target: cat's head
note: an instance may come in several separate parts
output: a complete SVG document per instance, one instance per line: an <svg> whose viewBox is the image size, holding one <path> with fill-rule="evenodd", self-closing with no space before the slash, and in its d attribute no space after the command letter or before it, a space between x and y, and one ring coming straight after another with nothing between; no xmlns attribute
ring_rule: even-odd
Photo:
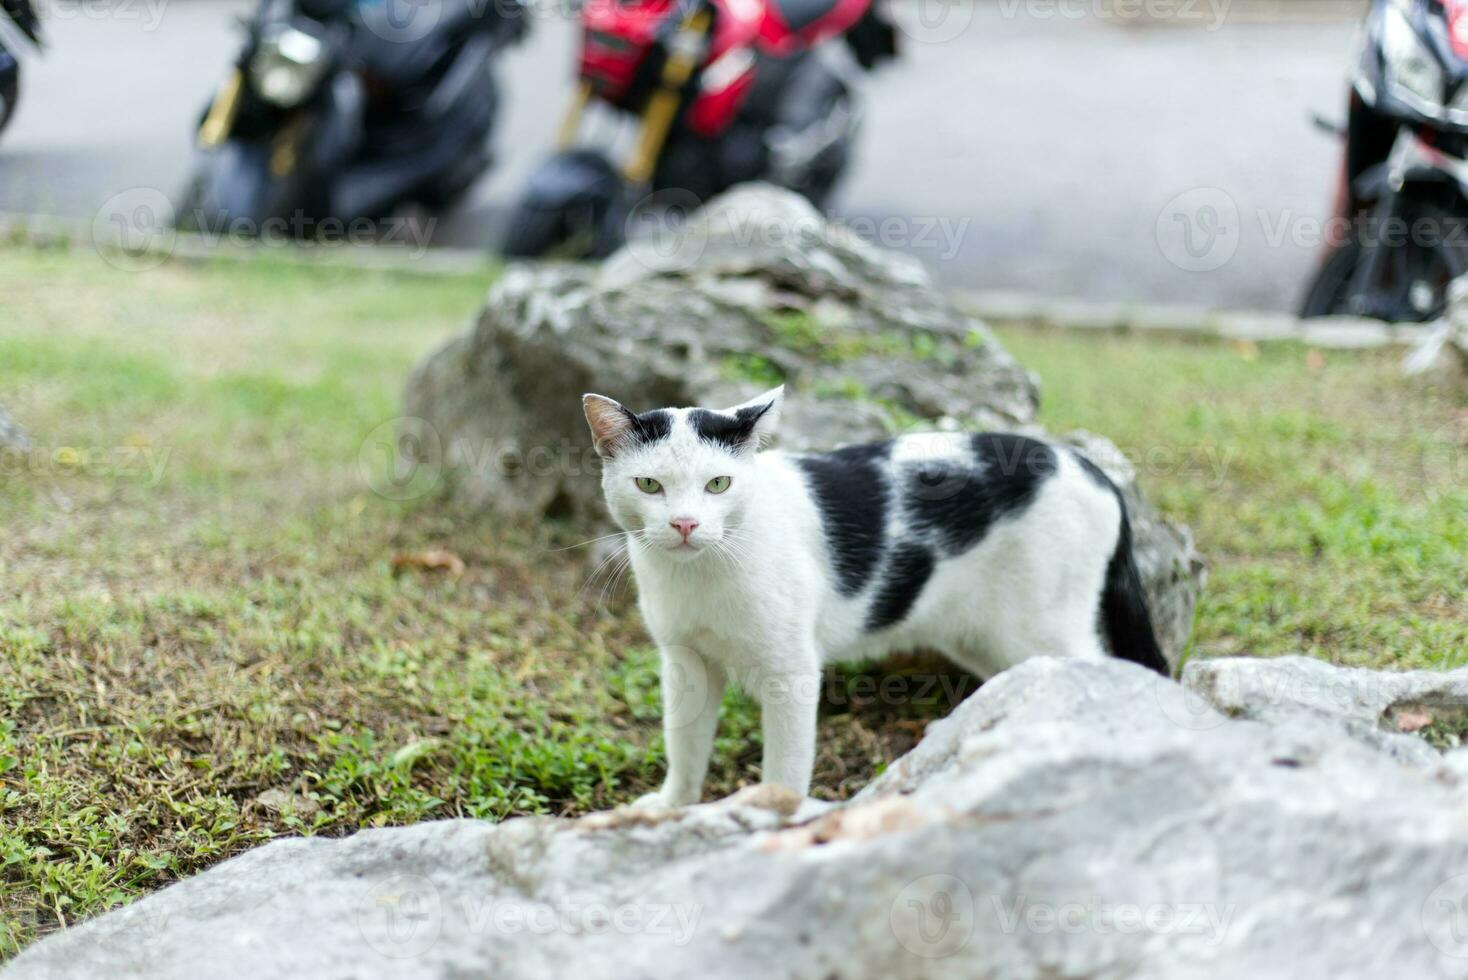
<svg viewBox="0 0 1468 980"><path fill-rule="evenodd" d="M741 405L725 409L659 409L635 414L612 399L594 394L583 395L583 406L603 468L602 482L606 503L615 522L653 553L663 553L675 560L688 560L715 549L739 527L752 485L754 458L761 444L775 431L783 390L781 386Z"/></svg>

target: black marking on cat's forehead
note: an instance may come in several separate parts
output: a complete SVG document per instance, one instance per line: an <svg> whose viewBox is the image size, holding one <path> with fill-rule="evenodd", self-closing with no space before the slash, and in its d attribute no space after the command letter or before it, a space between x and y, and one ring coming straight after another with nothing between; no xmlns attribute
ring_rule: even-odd
<svg viewBox="0 0 1468 980"><path fill-rule="evenodd" d="M687 417L689 425L699 439L732 451L737 451L747 446L755 434L756 424L773 408L774 402L770 401L761 405L743 406L735 414L699 408L690 409Z"/></svg>
<svg viewBox="0 0 1468 980"><path fill-rule="evenodd" d="M672 432L674 415L666 409L657 409L638 414L628 412L630 423L626 440L629 445L648 446L667 439Z"/></svg>
<svg viewBox="0 0 1468 980"><path fill-rule="evenodd" d="M891 496L889 466L892 444L886 442L853 446L827 453L813 454L796 458L820 512L830 561L836 575L838 592L847 598L859 594L873 576L884 551L889 500Z"/></svg>

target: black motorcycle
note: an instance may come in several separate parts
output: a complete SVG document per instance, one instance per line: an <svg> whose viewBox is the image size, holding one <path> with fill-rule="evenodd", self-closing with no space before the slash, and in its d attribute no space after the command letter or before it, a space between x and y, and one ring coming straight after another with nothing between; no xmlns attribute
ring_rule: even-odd
<svg viewBox="0 0 1468 980"><path fill-rule="evenodd" d="M1328 127L1343 137L1344 153L1335 217L1327 226L1327 252L1302 306L1302 315L1354 314L1396 322L1426 321L1440 316L1445 308L1448 282L1468 270L1468 0L1374 0L1363 25L1344 127Z"/></svg>
<svg viewBox="0 0 1468 980"><path fill-rule="evenodd" d="M526 11L507 1L443 0L405 6L403 0L263 0L246 26L248 38L229 76L208 107L198 131L199 163L175 211L179 227L247 234L267 234L274 223L296 235L319 235L327 223L386 218L405 206L440 210L452 204L491 164L487 141L498 111L498 93L492 69L503 48L524 35Z"/></svg>
<svg viewBox="0 0 1468 980"><path fill-rule="evenodd" d="M4 44L4 35L0 32L0 132L4 131L12 119L18 102L20 81L20 64L15 54ZM0 0L0 10L4 16L0 20L8 19L26 40L37 47L41 47L39 19L29 0Z"/></svg>

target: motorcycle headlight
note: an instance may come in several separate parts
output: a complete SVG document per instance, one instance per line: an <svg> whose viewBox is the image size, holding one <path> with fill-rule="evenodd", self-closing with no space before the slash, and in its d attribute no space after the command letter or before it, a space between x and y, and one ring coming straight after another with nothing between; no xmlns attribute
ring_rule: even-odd
<svg viewBox="0 0 1468 980"><path fill-rule="evenodd" d="M262 99L283 108L291 108L305 100L315 88L326 68L325 46L321 39L290 25L276 23L266 29L250 65L251 84Z"/></svg>
<svg viewBox="0 0 1468 980"><path fill-rule="evenodd" d="M1387 86L1399 94L1409 96L1409 101L1423 102L1434 108L1442 107L1444 86L1443 70L1412 27L1405 14L1396 4L1390 4L1385 8L1382 26L1382 42Z"/></svg>

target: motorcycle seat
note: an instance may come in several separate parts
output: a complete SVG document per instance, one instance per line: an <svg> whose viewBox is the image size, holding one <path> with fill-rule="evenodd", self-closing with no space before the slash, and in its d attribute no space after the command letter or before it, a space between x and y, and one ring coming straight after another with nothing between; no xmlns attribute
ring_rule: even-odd
<svg viewBox="0 0 1468 980"><path fill-rule="evenodd" d="M762 40L778 51L787 52L797 47L812 45L846 31L860 19L873 0L765 0L766 16L761 32Z"/></svg>

